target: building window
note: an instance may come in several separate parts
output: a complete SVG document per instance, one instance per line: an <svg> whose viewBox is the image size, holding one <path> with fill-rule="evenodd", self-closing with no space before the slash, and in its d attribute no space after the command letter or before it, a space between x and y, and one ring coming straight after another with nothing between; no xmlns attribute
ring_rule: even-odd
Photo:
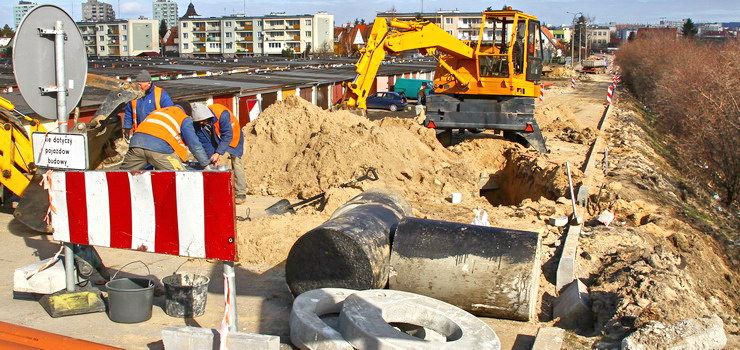
<svg viewBox="0 0 740 350"><path fill-rule="evenodd" d="M105 37L101 35L100 37L99 35L99 40L102 41L106 40L105 39Z"/></svg>
<svg viewBox="0 0 740 350"><path fill-rule="evenodd" d="M258 48L261 49L263 48L263 43L258 43Z"/></svg>
<svg viewBox="0 0 740 350"><path fill-rule="evenodd" d="M308 19L304 21L305 25L309 26L313 24L312 23L310 19Z"/></svg>
<svg viewBox="0 0 740 350"><path fill-rule="evenodd" d="M209 48L214 49L219 49L221 48L221 44L219 43L209 43Z"/></svg>
<svg viewBox="0 0 740 350"><path fill-rule="evenodd" d="M233 46L232 43L226 43L225 46L226 49L232 49Z"/></svg>
<svg viewBox="0 0 740 350"><path fill-rule="evenodd" d="M104 46L100 46L99 49L99 51L105 51L105 47Z"/></svg>
<svg viewBox="0 0 740 350"><path fill-rule="evenodd" d="M188 38L188 33L183 33L183 38L186 39Z"/></svg>
<svg viewBox="0 0 740 350"><path fill-rule="evenodd" d="M187 50L189 46L189 45L188 43L184 43L183 46L184 49Z"/></svg>
<svg viewBox="0 0 740 350"><path fill-rule="evenodd" d="M123 41L127 41L127 35L122 35L122 39Z"/></svg>
<svg viewBox="0 0 740 350"><path fill-rule="evenodd" d="M281 48L281 43L277 42L270 42L269 44L268 42L268 47L271 48Z"/></svg>
<svg viewBox="0 0 740 350"><path fill-rule="evenodd" d="M101 25L99 26L98 27L98 31L103 31L104 29L105 28Z"/></svg>
<svg viewBox="0 0 740 350"><path fill-rule="evenodd" d="M263 23L262 20L258 20L257 22L257 26L260 27L264 24Z"/></svg>
<svg viewBox="0 0 740 350"><path fill-rule="evenodd" d="M188 22L182 22L182 26L183 28L187 28L188 26Z"/></svg>
<svg viewBox="0 0 740 350"><path fill-rule="evenodd" d="M230 38L232 37L232 33L230 32L226 32L225 35L226 38Z"/></svg>
<svg viewBox="0 0 740 350"><path fill-rule="evenodd" d="M123 24L125 25L122 25L122 30L127 30L127 25Z"/></svg>
<svg viewBox="0 0 740 350"><path fill-rule="evenodd" d="M230 21L226 21L225 23L225 27L230 27L232 26L232 22Z"/></svg>
<svg viewBox="0 0 740 350"><path fill-rule="evenodd" d="M311 37L311 31L305 31L305 36L307 37Z"/></svg>
<svg viewBox="0 0 740 350"><path fill-rule="evenodd" d="M447 33L451 35L453 35L452 30L446 30Z"/></svg>
<svg viewBox="0 0 740 350"><path fill-rule="evenodd" d="M122 50L124 51L128 51L128 47L127 46L123 46Z"/></svg>
<svg viewBox="0 0 740 350"><path fill-rule="evenodd" d="M448 24L453 24L453 18L445 18L445 23Z"/></svg>

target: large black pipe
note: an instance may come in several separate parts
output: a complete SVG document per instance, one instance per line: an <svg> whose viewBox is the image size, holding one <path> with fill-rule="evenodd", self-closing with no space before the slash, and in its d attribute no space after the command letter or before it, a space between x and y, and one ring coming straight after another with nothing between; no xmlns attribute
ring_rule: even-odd
<svg viewBox="0 0 740 350"><path fill-rule="evenodd" d="M540 238L538 233L407 217L401 221L395 231L391 256L390 288L421 294L441 300L459 307L476 315L527 321L535 317L540 271Z"/></svg>
<svg viewBox="0 0 740 350"><path fill-rule="evenodd" d="M306 291L319 288L344 288L360 290L384 288L388 281L390 249L390 237L398 222L405 216L411 214L411 208L401 196L386 189L373 189L365 192L346 203L336 211L333 217L320 226L313 229L299 238L290 250L286 263L286 281L292 293L298 295Z"/></svg>

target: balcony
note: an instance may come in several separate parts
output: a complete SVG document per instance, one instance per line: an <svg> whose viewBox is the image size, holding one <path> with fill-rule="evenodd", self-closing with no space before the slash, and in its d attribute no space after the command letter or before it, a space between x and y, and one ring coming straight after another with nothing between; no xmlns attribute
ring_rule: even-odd
<svg viewBox="0 0 740 350"><path fill-rule="evenodd" d="M204 47L200 47L195 50L198 52L206 52L206 48Z"/></svg>
<svg viewBox="0 0 740 350"><path fill-rule="evenodd" d="M294 52L295 52L299 53L300 51L300 47L295 47L293 48Z"/></svg>
<svg viewBox="0 0 740 350"><path fill-rule="evenodd" d="M106 43L109 45L119 45L120 43L120 41L118 40L110 40Z"/></svg>
<svg viewBox="0 0 740 350"><path fill-rule="evenodd" d="M293 36L293 40L298 41L300 40L300 36Z"/></svg>
<svg viewBox="0 0 740 350"><path fill-rule="evenodd" d="M207 27L207 31L212 32L217 31L215 32L219 32L221 31L220 27L216 26L209 26L211 27Z"/></svg>
<svg viewBox="0 0 740 350"><path fill-rule="evenodd" d="M285 30L286 28L286 26L284 25L265 25L265 30Z"/></svg>
<svg viewBox="0 0 740 350"><path fill-rule="evenodd" d="M204 26L200 26L202 27L195 27L194 26L193 31L197 31L204 32L206 31L206 27Z"/></svg>
<svg viewBox="0 0 740 350"><path fill-rule="evenodd" d="M295 24L291 26L293 30L294 29L300 29L300 24Z"/></svg>
<svg viewBox="0 0 740 350"><path fill-rule="evenodd" d="M205 42L206 40L206 38L204 37L196 37L194 41L201 42Z"/></svg>
<svg viewBox="0 0 740 350"><path fill-rule="evenodd" d="M107 32L108 35L117 35L119 34L119 30L115 29L116 30L110 30L110 28Z"/></svg>
<svg viewBox="0 0 740 350"><path fill-rule="evenodd" d="M219 37L208 37L206 40L206 41L211 42L220 42L221 40L221 38Z"/></svg>
<svg viewBox="0 0 740 350"><path fill-rule="evenodd" d="M251 25L245 25L244 27L243 25L243 30L249 30L247 31L253 30L253 26Z"/></svg>

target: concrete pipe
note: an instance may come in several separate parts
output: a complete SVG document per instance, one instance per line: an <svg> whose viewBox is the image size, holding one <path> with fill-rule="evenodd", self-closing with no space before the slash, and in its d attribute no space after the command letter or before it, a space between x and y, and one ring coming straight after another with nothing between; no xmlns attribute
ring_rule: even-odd
<svg viewBox="0 0 740 350"><path fill-rule="evenodd" d="M371 202L361 204L353 203L354 199L345 204L353 206L308 232L296 241L289 253L286 263L286 281L292 293L298 295L309 290L321 288L343 288L360 290L378 288L384 288L387 283L389 270L390 242L392 231L407 212L399 212L398 208L410 208L403 198L386 196L376 192L380 203L391 202L393 206Z"/></svg>
<svg viewBox="0 0 740 350"><path fill-rule="evenodd" d="M421 350L456 349L500 350L500 341L495 332L482 321L470 314L450 304L421 295L399 291L387 290L367 290L355 293L345 299L340 316L340 329L344 339L358 349L398 350L415 349ZM399 329L417 325L419 330L424 330L423 334L410 335ZM426 332L439 334L432 341Z"/></svg>
<svg viewBox="0 0 740 350"><path fill-rule="evenodd" d="M340 215L345 212L360 205L367 204L380 204L388 206L404 216L412 216L412 208L399 193L385 188L372 188L358 195L335 210L330 219Z"/></svg>
<svg viewBox="0 0 740 350"><path fill-rule="evenodd" d="M538 293L540 270L540 238L538 233L407 217L400 222L395 233L391 258L390 288L426 295L455 305L476 315L526 321L534 319Z"/></svg>
<svg viewBox="0 0 740 350"><path fill-rule="evenodd" d="M338 317L331 317L339 314L344 300L356 291L347 289L329 288L308 291L298 296L293 303L290 318L290 335L291 343L299 349L322 350L354 350L353 346L347 342L339 332Z"/></svg>

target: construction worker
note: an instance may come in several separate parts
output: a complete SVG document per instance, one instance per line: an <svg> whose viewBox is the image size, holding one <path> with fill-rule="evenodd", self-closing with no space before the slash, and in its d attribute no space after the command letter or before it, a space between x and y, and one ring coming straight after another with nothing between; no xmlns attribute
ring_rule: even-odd
<svg viewBox="0 0 740 350"><path fill-rule="evenodd" d="M235 204L241 204L245 202L247 189L246 184L246 179L242 162L243 146L244 141L242 135L238 119L229 109L222 105L218 104L207 105L200 103L196 103L192 105L193 111L193 118L195 130L198 137L210 158L211 163L215 166L224 154L228 153L231 166L234 171L235 179Z"/></svg>
<svg viewBox="0 0 740 350"><path fill-rule="evenodd" d="M179 101L174 106L158 109L149 114L137 128L130 140L129 148L120 167L123 170L141 170L150 164L157 170L185 170L182 162L186 160L188 148L202 168L208 169L210 161L195 132L192 119L192 109L190 103Z"/></svg>
<svg viewBox="0 0 740 350"><path fill-rule="evenodd" d="M173 103L168 93L160 87L153 85L150 73L146 70L141 70L135 78L138 85L145 93L144 97L130 102L126 104L123 128L123 135L126 140L129 140L137 126L152 112L157 109L173 106Z"/></svg>

